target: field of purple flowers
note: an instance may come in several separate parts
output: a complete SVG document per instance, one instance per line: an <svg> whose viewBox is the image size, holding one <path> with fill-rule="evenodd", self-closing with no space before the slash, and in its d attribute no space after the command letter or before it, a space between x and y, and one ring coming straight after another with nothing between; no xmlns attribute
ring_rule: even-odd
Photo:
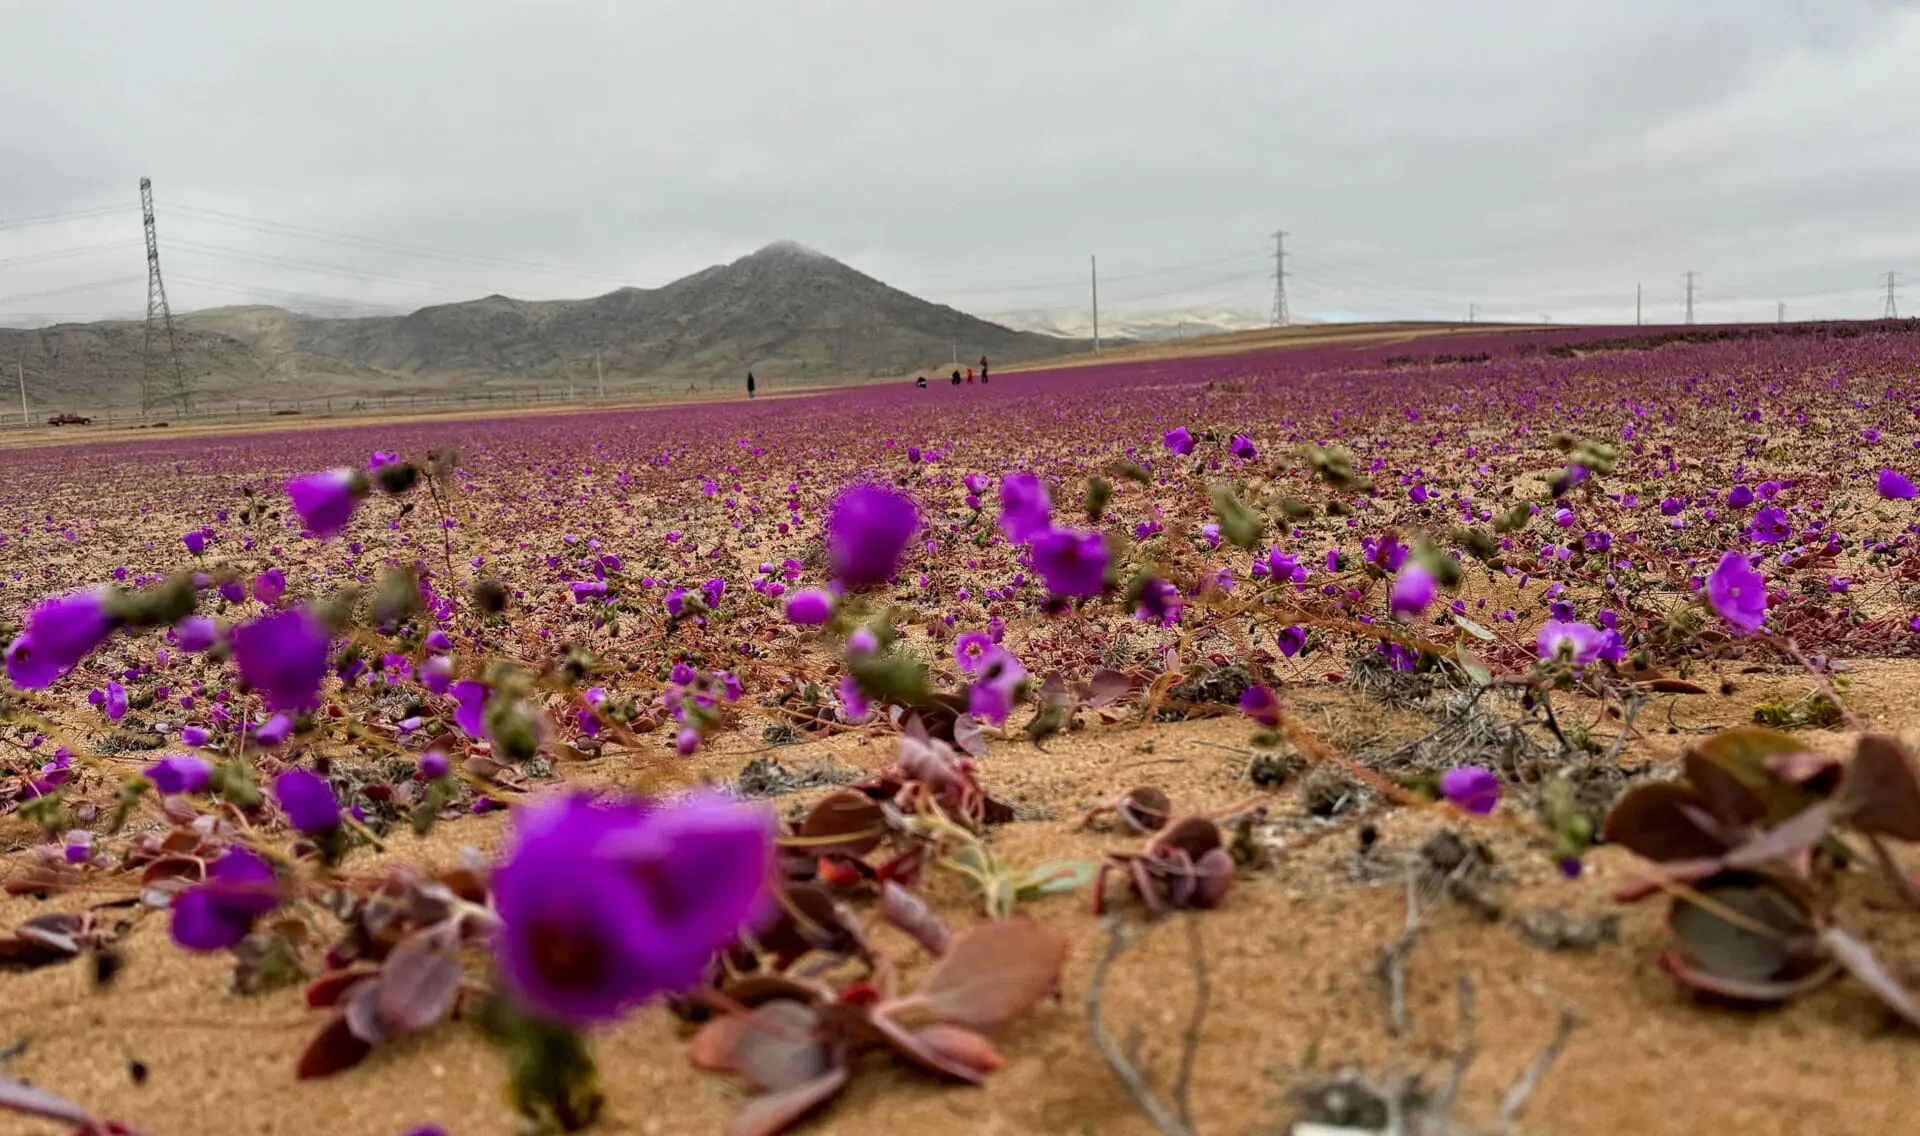
<svg viewBox="0 0 1920 1136"><path fill-rule="evenodd" d="M91 442L0 450L0 700L0 1105L71 1133L697 1131L1274 1132L1296 1118L1367 1131L1643 1131L1889 1131L1920 1015L1920 897L1905 852L1920 836L1920 770L1906 744L1920 643L1920 327L1896 324L1488 333L1004 375L987 386L896 386L730 405ZM1791 1068L1758 1094L1703 1101L1672 1060L1723 1043Z"/></svg>

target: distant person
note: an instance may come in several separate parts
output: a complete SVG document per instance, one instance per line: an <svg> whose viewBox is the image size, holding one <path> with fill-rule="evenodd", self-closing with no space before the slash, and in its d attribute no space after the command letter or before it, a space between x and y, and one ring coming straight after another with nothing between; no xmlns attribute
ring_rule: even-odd
<svg viewBox="0 0 1920 1136"><path fill-rule="evenodd" d="M754 376L750 371L747 376L746 387L749 399L752 400L755 396L756 384Z"/></svg>
<svg viewBox="0 0 1920 1136"><path fill-rule="evenodd" d="M973 368L970 367L966 369L966 381L970 386L974 381L974 373Z"/></svg>
<svg viewBox="0 0 1920 1136"><path fill-rule="evenodd" d="M987 357L983 355L979 362L980 378L983 385L989 381L989 362Z"/></svg>
<svg viewBox="0 0 1920 1136"><path fill-rule="evenodd" d="M928 382L926 377L923 375L917 378L916 383L916 387L919 389L928 389Z"/></svg>
<svg viewBox="0 0 1920 1136"><path fill-rule="evenodd" d="M962 381L960 370L956 369L952 372L951 381L952 385L960 385Z"/></svg>

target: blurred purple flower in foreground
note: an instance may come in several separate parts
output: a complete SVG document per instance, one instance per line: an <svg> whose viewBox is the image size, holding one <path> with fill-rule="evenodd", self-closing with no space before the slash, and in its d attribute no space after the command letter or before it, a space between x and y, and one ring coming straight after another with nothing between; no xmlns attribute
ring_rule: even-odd
<svg viewBox="0 0 1920 1136"><path fill-rule="evenodd" d="M772 867L774 822L767 809L704 793L671 802L601 801L577 794L516 810L512 841L492 879L495 906L501 921L494 948L507 986L524 1009L558 1024L580 1026L610 1020L654 997L688 989L701 982L712 954L732 941L741 928L770 913L766 885Z"/></svg>
<svg viewBox="0 0 1920 1136"><path fill-rule="evenodd" d="M1490 770L1476 766L1466 766L1447 771L1440 778L1441 792L1448 801L1464 811L1483 816L1492 813L1499 801L1501 790L1500 782Z"/></svg>
<svg viewBox="0 0 1920 1136"><path fill-rule="evenodd" d="M827 527L827 543L834 576L850 587L865 587L881 584L894 574L901 553L920 523L918 507L911 497L880 485L856 485L842 492L833 505Z"/></svg>

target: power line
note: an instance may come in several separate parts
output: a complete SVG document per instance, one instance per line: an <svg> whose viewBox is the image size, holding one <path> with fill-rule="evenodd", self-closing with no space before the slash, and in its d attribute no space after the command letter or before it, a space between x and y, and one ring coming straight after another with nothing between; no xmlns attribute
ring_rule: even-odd
<svg viewBox="0 0 1920 1136"><path fill-rule="evenodd" d="M119 213L124 209L124 205L115 205L10 219L0 219L0 229L23 227L60 222Z"/></svg>
<svg viewBox="0 0 1920 1136"><path fill-rule="evenodd" d="M123 240L55 250L0 259L0 267L14 267L42 263L108 251L128 252L139 246L135 243Z"/></svg>
<svg viewBox="0 0 1920 1136"><path fill-rule="evenodd" d="M29 292L0 296L0 303L6 303L80 293L136 284L142 279L138 276L127 276Z"/></svg>

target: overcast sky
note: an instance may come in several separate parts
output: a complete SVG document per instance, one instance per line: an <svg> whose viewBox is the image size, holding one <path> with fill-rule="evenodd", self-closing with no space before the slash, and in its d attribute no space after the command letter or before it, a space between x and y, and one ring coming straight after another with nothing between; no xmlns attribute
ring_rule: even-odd
<svg viewBox="0 0 1920 1136"><path fill-rule="evenodd" d="M1697 270L1700 320L1800 317L1878 316L1886 270L1907 273L1902 312L1920 311L1920 8L1894 0L1373 0L1367 3L1281 0L697 0L412 0L238 0L0 0L0 317L89 317L144 308L137 180L153 178L168 288L177 309L262 301L311 308L329 300L409 308L496 292L541 299L652 285L790 237L921 295L980 313L1085 307L1088 254L1100 255L1103 309L1269 309L1273 230L1287 229L1294 314L1336 318L1410 316L1632 321L1635 283L1644 284L1647 322L1678 322L1684 270Z"/></svg>

